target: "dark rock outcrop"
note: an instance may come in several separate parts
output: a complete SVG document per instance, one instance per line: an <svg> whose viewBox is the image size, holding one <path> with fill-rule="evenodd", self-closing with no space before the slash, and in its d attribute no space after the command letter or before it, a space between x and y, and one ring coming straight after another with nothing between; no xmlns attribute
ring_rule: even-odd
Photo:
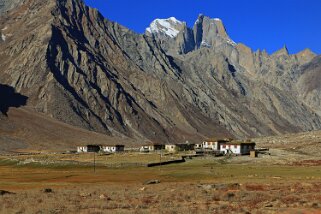
<svg viewBox="0 0 321 214"><path fill-rule="evenodd" d="M15 107L17 108L23 106L27 104L27 97L15 92L14 88L13 88L9 86L0 84L0 113L7 115L7 113L10 107Z"/></svg>

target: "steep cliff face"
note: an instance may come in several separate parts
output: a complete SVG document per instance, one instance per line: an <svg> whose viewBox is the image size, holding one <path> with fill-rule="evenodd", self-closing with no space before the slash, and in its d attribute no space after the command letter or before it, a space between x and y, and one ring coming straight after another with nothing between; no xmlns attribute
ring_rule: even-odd
<svg viewBox="0 0 321 214"><path fill-rule="evenodd" d="M160 43L162 48L169 54L173 55L180 54L187 54L187 53L201 48L205 48L218 49L226 51L228 49L232 51L232 47L236 45L236 43L230 39L223 24L222 20L216 18L212 19L202 14L200 14L195 23L193 28L189 28L186 23L178 20L172 17L167 19L158 19L154 20L146 30L145 34L156 39Z"/></svg>
<svg viewBox="0 0 321 214"><path fill-rule="evenodd" d="M23 5L12 10L5 15L1 16L0 20L0 24L2 39L0 42L0 55L1 61L0 66L1 72L0 79L1 83L13 86L17 91L23 94L27 94L30 98L29 103L37 108L38 106L45 105L42 95L50 93L50 89L45 92L41 92L45 89L43 87L52 80L46 61L46 54L48 46L48 43L52 35L51 24L54 17L51 14L52 7L55 7L55 2L51 1L47 2L37 1L24 1Z"/></svg>
<svg viewBox="0 0 321 214"><path fill-rule="evenodd" d="M120 25L103 18L99 12L86 6L79 0L53 0L47 1L29 0L2 16L0 20L0 27L5 38L0 43L0 83L11 85L20 93L28 97L28 106L66 123L113 136L130 138L134 141L150 140L156 142L180 142L188 140L196 142L205 137L215 136L220 137L227 136L244 137L302 131L321 128L321 118L316 113L317 103L308 102L311 98L302 99L295 94L306 80L304 71L314 56L309 50L293 56L282 50L272 56L260 51L254 52L244 45L234 43L229 37L221 20L200 15L193 29L188 28L185 23L172 18L153 22L144 35L139 35Z"/></svg>
<svg viewBox="0 0 321 214"><path fill-rule="evenodd" d="M117 24L107 21L96 11L84 6L80 1L60 1L54 14L55 18L52 30L53 35L49 43L47 55L48 64L54 77L64 89L68 90L68 98L73 102L71 107L82 121L95 130L116 135L124 135L134 138L147 138L154 141L163 141L167 142L169 138L166 128L170 126L170 122L157 108L153 101L148 99L148 95L139 90L139 84L155 84L157 91L167 86L161 84L159 79L153 73L146 73L141 69L149 67L154 60L153 68L162 72L171 68L166 68L166 57L161 58L161 51L157 51L156 44L146 40L143 36L137 35ZM142 68L135 64L129 56L141 54L144 59L149 58L151 63L142 63ZM68 114L64 109L55 113L56 106L60 106L60 101L48 112L55 112L54 118L61 112L63 117L61 119L69 123L73 122L74 118L65 118ZM140 53L133 49L138 41L141 46ZM150 90L155 90L153 85ZM123 42L118 40L124 38ZM142 83L147 79L149 81Z"/></svg>
<svg viewBox="0 0 321 214"><path fill-rule="evenodd" d="M299 78L297 85L298 91L300 92L299 94L306 104L310 106L315 111L320 115L321 115L321 86L320 82L321 78L321 57L319 56L313 59L310 63L303 65L300 69L302 74Z"/></svg>

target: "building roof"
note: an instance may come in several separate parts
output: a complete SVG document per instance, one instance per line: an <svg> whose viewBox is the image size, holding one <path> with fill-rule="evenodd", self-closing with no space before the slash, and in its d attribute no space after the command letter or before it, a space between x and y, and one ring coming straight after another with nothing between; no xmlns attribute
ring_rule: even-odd
<svg viewBox="0 0 321 214"><path fill-rule="evenodd" d="M99 144L87 144L85 145L78 145L78 147L85 147L96 146L94 147L98 146L101 147L99 146L103 146Z"/></svg>
<svg viewBox="0 0 321 214"><path fill-rule="evenodd" d="M147 143L145 144L141 145L143 146L163 146L166 144L156 143Z"/></svg>
<svg viewBox="0 0 321 214"><path fill-rule="evenodd" d="M165 144L167 145L171 145L169 146L175 145L176 146L189 145L195 145L195 143L176 143L172 144Z"/></svg>
<svg viewBox="0 0 321 214"><path fill-rule="evenodd" d="M220 138L210 138L203 140L206 142L228 142L233 140L230 138L222 138L224 139Z"/></svg>
<svg viewBox="0 0 321 214"><path fill-rule="evenodd" d="M257 143L249 141L242 142L244 141L234 141L230 142L226 142L225 144L230 145L253 145L254 143L254 145Z"/></svg>
<svg viewBox="0 0 321 214"><path fill-rule="evenodd" d="M79 145L76 147L84 147L95 146L104 147L119 146L124 146L126 145L118 144L110 144L108 145L106 144L107 145L103 144L105 145L99 144L88 144L86 145Z"/></svg>

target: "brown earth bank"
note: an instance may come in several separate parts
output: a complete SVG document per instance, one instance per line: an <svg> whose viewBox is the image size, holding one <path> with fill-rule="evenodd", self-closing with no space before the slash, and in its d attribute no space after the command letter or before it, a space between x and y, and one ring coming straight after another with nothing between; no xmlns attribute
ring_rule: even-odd
<svg viewBox="0 0 321 214"><path fill-rule="evenodd" d="M8 117L4 116L0 118L0 146L1 144L0 152L26 152L57 151L75 150L77 146L92 144L122 144L131 145L135 144L135 141L124 138L111 137L106 135L90 131L66 124L37 112L32 108L24 107L22 108L11 108L7 113Z"/></svg>

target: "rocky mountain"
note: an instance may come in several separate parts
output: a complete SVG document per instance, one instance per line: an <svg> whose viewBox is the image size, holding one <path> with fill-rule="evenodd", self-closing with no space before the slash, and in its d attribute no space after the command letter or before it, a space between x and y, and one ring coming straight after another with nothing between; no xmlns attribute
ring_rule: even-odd
<svg viewBox="0 0 321 214"><path fill-rule="evenodd" d="M27 97L27 107L43 114L68 124L120 138L128 138L135 142L143 142L147 140L157 142L179 142L188 141L197 142L204 138L213 136L220 137L232 136L241 138L321 129L320 109L318 105L320 98L318 84L307 87L320 73L320 60L309 49L291 56L285 47L271 55L259 50L255 52L243 44L237 44L231 40L221 20L200 15L193 28L174 18L154 20L144 34L138 34L114 22L107 20L96 10L88 7L80 0L26 0L1 16L0 23L2 38L0 45L0 83L14 88L17 93ZM5 5L7 1L0 0L0 4Z"/></svg>
<svg viewBox="0 0 321 214"><path fill-rule="evenodd" d="M171 38L175 38L181 30L183 30L184 27L186 27L186 23L184 23L178 20L174 17L171 17L167 19L157 19L152 22L150 26L146 30L146 34L152 36L153 36L158 39L167 38L167 37Z"/></svg>
<svg viewBox="0 0 321 214"><path fill-rule="evenodd" d="M180 21L172 17L168 19L158 19L154 20L146 30L146 35L151 36L160 42L163 49L169 54L186 54L189 52L202 48L217 48L225 44L225 49L229 49L229 46L235 47L236 43L230 39L223 24L221 20L217 18L212 19L201 14L200 14L194 25L192 29L187 26L185 22Z"/></svg>
<svg viewBox="0 0 321 214"><path fill-rule="evenodd" d="M23 3L23 0L1 0L0 3L0 15L4 14L5 13Z"/></svg>
<svg viewBox="0 0 321 214"><path fill-rule="evenodd" d="M321 86L320 82L321 78L321 57L319 56L314 58L311 62L302 66L300 70L302 74L299 78L296 85L298 89L300 98L304 100L312 109L320 115L321 115L321 108L320 110L321 102L320 96L321 92ZM310 52L309 51L305 51L301 53L301 57L305 57L305 56L310 54Z"/></svg>

